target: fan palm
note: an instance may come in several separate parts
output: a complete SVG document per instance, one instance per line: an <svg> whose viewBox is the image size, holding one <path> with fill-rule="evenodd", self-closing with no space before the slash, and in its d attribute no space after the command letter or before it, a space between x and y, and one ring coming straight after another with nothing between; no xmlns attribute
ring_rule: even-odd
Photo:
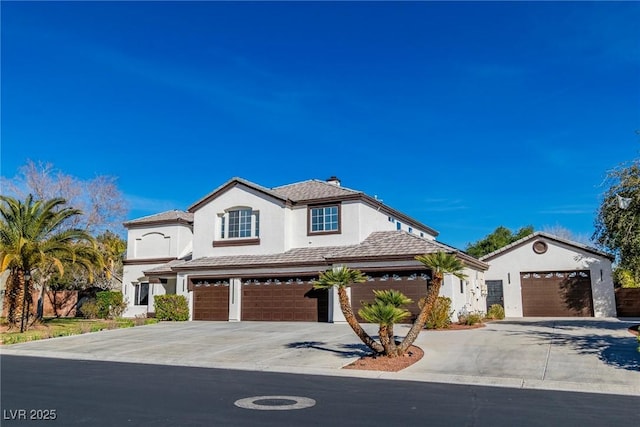
<svg viewBox="0 0 640 427"><path fill-rule="evenodd" d="M430 269L433 277L421 310L409 331L401 343L398 347L398 354L404 354L417 338L418 335L425 325L427 318L435 303L439 294L444 278L444 274L451 274L461 279L467 278L463 271L465 267L464 263L453 254L440 251L435 253L417 256L416 259Z"/></svg>
<svg viewBox="0 0 640 427"><path fill-rule="evenodd" d="M330 270L320 273L318 280L314 281L314 288L327 290L333 288L337 289L338 296L341 309L347 322L362 342L375 352L380 353L384 352L383 346L372 338L362 327L357 320L354 314L346 289L356 283L362 283L367 280L363 273L357 270L352 270L345 266L341 266Z"/></svg>
<svg viewBox="0 0 640 427"><path fill-rule="evenodd" d="M389 357L393 357L397 356L397 351L394 332L393 331L393 325L407 318L411 313L406 309L402 307L413 301L397 290L374 290L375 299L373 303L365 304L358 312L361 318L371 323L378 323L380 341L384 349L384 353Z"/></svg>
<svg viewBox="0 0 640 427"><path fill-rule="evenodd" d="M10 270L7 293L8 313L7 319L12 326L16 326L19 321L21 333L28 322L33 285L32 274L37 272L45 279L53 268L63 275L65 263L77 263L87 267L93 263L102 263L101 258L95 247L95 241L86 231L78 229L63 229L65 221L81 214L79 210L64 206L66 200L59 198L47 200L34 200L33 195L28 195L24 202L8 196L0 196L0 271Z"/></svg>

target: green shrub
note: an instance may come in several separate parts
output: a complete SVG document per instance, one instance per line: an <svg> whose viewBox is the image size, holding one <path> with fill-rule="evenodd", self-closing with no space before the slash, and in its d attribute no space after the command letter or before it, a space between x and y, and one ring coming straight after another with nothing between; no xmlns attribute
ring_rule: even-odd
<svg viewBox="0 0 640 427"><path fill-rule="evenodd" d="M154 302L156 317L159 320L174 321L186 321L189 317L189 310L187 300L183 295L161 295L155 297Z"/></svg>
<svg viewBox="0 0 640 427"><path fill-rule="evenodd" d="M484 317L484 313L480 312L471 312L473 313L468 313L460 314L458 317L458 323L460 324L469 325L473 325L481 323Z"/></svg>
<svg viewBox="0 0 640 427"><path fill-rule="evenodd" d="M640 281L634 274L631 270L620 268L616 268L613 273L615 283L623 288L640 288Z"/></svg>
<svg viewBox="0 0 640 427"><path fill-rule="evenodd" d="M496 320L500 320L504 319L505 315L504 308L499 304L494 304L492 305L491 305L487 313L487 318L489 319Z"/></svg>
<svg viewBox="0 0 640 427"><path fill-rule="evenodd" d="M112 319L120 317L126 308L126 303L121 292L117 291L103 291L101 292L97 292L96 297L96 301L98 308L98 317L104 319Z"/></svg>
<svg viewBox="0 0 640 427"><path fill-rule="evenodd" d="M80 308L80 310L83 316L84 317L88 319L94 319L98 318L99 314L99 310L98 305L96 301L90 300L92 301L88 301L84 302Z"/></svg>
<svg viewBox="0 0 640 427"><path fill-rule="evenodd" d="M427 329L441 329L448 328L451 323L451 315L454 313L451 309L451 299L447 297L438 297L435 302L433 308L429 314L425 325ZM425 304L422 300L420 305Z"/></svg>

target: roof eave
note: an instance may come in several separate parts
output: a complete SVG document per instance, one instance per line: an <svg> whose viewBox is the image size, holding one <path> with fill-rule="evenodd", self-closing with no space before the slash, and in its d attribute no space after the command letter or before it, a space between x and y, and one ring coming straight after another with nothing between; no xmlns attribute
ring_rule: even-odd
<svg viewBox="0 0 640 427"><path fill-rule="evenodd" d="M564 239L558 237L547 233L538 231L522 238L506 246L481 257L480 260L484 262L488 262L505 253L517 248L538 237L543 237L566 245L571 246L596 255L605 257L614 262L616 256L579 243Z"/></svg>
<svg viewBox="0 0 640 427"><path fill-rule="evenodd" d="M439 235L438 231L418 221L395 209L372 197L362 193L362 199L392 215L397 219L400 219L405 222L418 228L420 228L429 233L435 237Z"/></svg>
<svg viewBox="0 0 640 427"><path fill-rule="evenodd" d="M186 211L193 213L206 204L221 194L227 191L236 185L243 185L287 204L291 204L291 201L264 187L238 177L234 177L213 191L190 206Z"/></svg>
<svg viewBox="0 0 640 427"><path fill-rule="evenodd" d="M166 225L184 225L191 226L193 225L193 221L186 220L182 218L175 218L177 219L155 220L135 222L137 221L135 220L122 223L124 227L128 229L133 228L141 228L149 226Z"/></svg>
<svg viewBox="0 0 640 427"><path fill-rule="evenodd" d="M181 271L215 270L230 269L247 269L270 268L286 266L289 267L304 267L323 266L327 265L326 260L320 261L287 262L267 263L245 264L230 264L210 266L204 265L198 265L188 266L188 265L172 267L172 271L180 272Z"/></svg>

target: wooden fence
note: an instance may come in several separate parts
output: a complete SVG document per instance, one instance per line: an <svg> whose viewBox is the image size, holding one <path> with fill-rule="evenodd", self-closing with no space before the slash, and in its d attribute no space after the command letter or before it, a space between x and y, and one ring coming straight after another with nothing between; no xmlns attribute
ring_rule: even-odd
<svg viewBox="0 0 640 427"><path fill-rule="evenodd" d="M617 314L618 317L640 317L640 288L617 288L615 291L615 295Z"/></svg>
<svg viewBox="0 0 640 427"><path fill-rule="evenodd" d="M78 300L78 291L47 291L44 298L43 311L43 315L46 317L60 316L61 317L75 317L76 313L76 307ZM37 309L37 302L41 291L34 291L32 295L32 302L30 309L31 313L35 313ZM6 300L3 305L2 316L6 316L8 305Z"/></svg>

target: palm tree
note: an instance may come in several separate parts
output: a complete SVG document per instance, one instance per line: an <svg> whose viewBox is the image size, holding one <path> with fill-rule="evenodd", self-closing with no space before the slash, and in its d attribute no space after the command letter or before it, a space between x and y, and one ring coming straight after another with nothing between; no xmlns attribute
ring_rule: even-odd
<svg viewBox="0 0 640 427"><path fill-rule="evenodd" d="M28 195L24 202L8 196L0 196L0 272L10 270L7 292L8 312L8 321L14 327L20 322L20 332L25 331L25 323L28 325L33 283L32 274L39 273L44 282L52 268L63 274L65 263L77 263L88 266L92 262L101 263L101 257L95 250L95 241L86 231L78 229L63 229L65 221L81 214L80 210L62 206L66 203L64 199L56 198L49 200L34 200L33 195Z"/></svg>
<svg viewBox="0 0 640 427"><path fill-rule="evenodd" d="M371 323L379 323L379 335L380 341L384 349L384 354L389 357L396 357L398 354L393 329L393 325L407 318L411 313L406 309L402 307L409 304L413 301L397 290L374 290L375 299L373 303L365 304L358 312L361 318Z"/></svg>
<svg viewBox="0 0 640 427"><path fill-rule="evenodd" d="M111 278L115 278L118 282L122 283L122 279L121 275L123 257L126 251L126 241L111 231L107 231L97 237L96 239L104 260L104 274L107 280L111 280Z"/></svg>
<svg viewBox="0 0 640 427"><path fill-rule="evenodd" d="M430 288L428 289L426 298L420 312L411 328L401 343L398 347L398 355L404 354L417 338L420 331L424 328L427 318L435 303L439 294L444 278L444 274L451 274L461 279L467 278L463 271L465 267L464 263L453 254L441 251L431 254L416 256L416 259L432 271L432 279Z"/></svg>
<svg viewBox="0 0 640 427"><path fill-rule="evenodd" d="M333 288L337 289L341 309L347 322L356 334L362 341L366 345L376 353L384 353L384 347L367 334L357 320L355 316L347 293L346 288L356 283L362 283L367 280L363 273L357 270L352 270L345 266L340 266L330 270L320 273L318 280L314 282L314 288L327 290Z"/></svg>

